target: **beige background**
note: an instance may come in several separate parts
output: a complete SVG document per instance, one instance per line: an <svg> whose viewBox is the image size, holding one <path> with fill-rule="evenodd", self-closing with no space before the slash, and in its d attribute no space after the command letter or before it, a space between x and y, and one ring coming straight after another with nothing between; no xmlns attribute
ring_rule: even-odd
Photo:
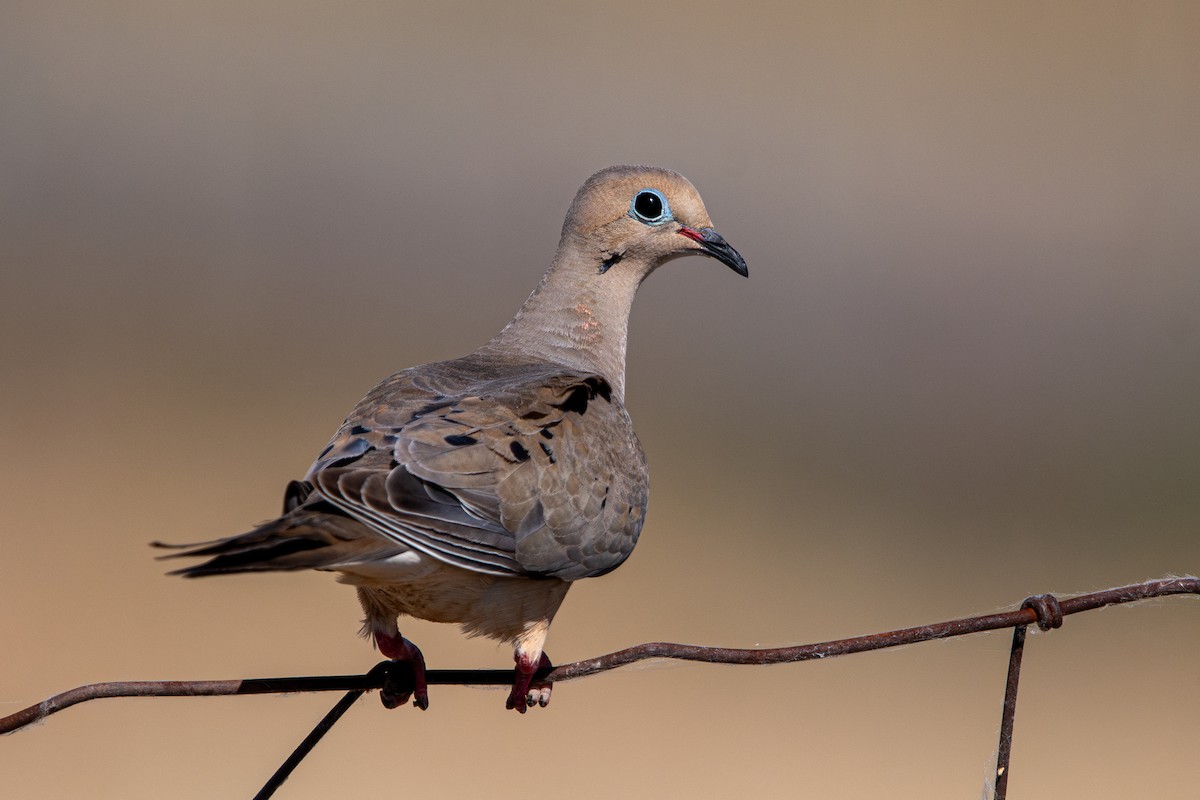
<svg viewBox="0 0 1200 800"><path fill-rule="evenodd" d="M284 482L300 475L349 407L388 371L469 351L505 323L548 264L569 198L589 172L615 162L646 162L677 168L699 185L719 229L749 260L749 282L702 258L675 262L646 284L632 322L628 398L653 467L652 509L640 549L621 571L573 590L551 634L549 653L564 662L652 639L746 646L810 642L1000 609L1036 591L1085 591L1200 568L1200 5L1188 2L810 4L606 3L566 10L562 4L38 2L6 2L0 34L0 420L4 457L0 463L0 714L78 684L109 679L242 677L365 671L377 657L357 636L354 594L319 573L184 582L163 576L145 542L232 534L275 512ZM562 685L549 712L505 714L502 692L441 687L428 714L361 702L301 767L279 797L979 797L993 765L1008 632L831 661L765 669L662 665ZM1071 618L1063 630L1030 639L1010 792L1019 799L1195 794L1200 606L1179 599ZM250 797L334 699L327 696L97 701L0 741L0 795L17 798ZM406 627L436 667L505 666L507 650L430 624Z"/></svg>

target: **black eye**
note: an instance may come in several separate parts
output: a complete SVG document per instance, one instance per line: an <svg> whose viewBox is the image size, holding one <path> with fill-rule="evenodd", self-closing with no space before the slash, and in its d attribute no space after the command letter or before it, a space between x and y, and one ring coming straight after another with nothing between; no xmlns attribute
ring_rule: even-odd
<svg viewBox="0 0 1200 800"><path fill-rule="evenodd" d="M670 212L665 198L662 193L654 189L643 189L636 194L631 203L631 212L633 216L643 222L650 224L659 224L670 218Z"/></svg>
<svg viewBox="0 0 1200 800"><path fill-rule="evenodd" d="M656 219L661 215L663 206L662 201L657 195L647 191L638 193L634 201L634 208L638 215L648 219Z"/></svg>

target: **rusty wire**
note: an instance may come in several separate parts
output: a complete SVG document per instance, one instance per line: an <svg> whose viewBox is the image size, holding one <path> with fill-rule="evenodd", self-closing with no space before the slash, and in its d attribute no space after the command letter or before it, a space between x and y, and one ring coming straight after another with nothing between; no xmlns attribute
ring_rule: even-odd
<svg viewBox="0 0 1200 800"><path fill-rule="evenodd" d="M1061 599L1048 595L1029 597L1018 609L886 632L799 646L764 649L737 649L659 642L642 644L612 653L555 667L536 676L540 681L557 682L578 679L640 661L657 658L715 663L755 665L791 663L844 655L1005 628L1015 628L1008 669L998 751L994 800L1004 800L1007 788L1018 679L1027 625L1036 624L1044 631L1061 626L1065 616L1102 607L1179 594L1200 594L1200 577L1169 577ZM325 691L347 692L257 794L256 800L269 798L320 739L364 692L387 687L396 692L411 691L412 672L393 662L383 662L364 675L219 680L106 682L77 687L0 719L0 734L13 732L78 703L107 697L152 696L208 696ZM513 670L428 670L427 681L429 685L511 685L514 675Z"/></svg>

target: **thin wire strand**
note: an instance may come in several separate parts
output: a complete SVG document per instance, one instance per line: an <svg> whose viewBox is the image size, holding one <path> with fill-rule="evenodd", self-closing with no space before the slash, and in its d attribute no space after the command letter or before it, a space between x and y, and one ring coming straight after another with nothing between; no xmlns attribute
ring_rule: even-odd
<svg viewBox="0 0 1200 800"><path fill-rule="evenodd" d="M347 693L325 716L276 771L258 793L254 796L254 800L267 800L273 796L275 792L288 778L294 770L328 731L363 694L364 690L356 689Z"/></svg>
<svg viewBox="0 0 1200 800"><path fill-rule="evenodd" d="M1016 706L1019 676L1026 636L1026 626L1020 624L1014 630L1007 676L999 741L993 800L1006 800Z"/></svg>
<svg viewBox="0 0 1200 800"><path fill-rule="evenodd" d="M1039 622L1039 611L1027 606L1014 610L864 636L792 647L764 649L735 649L659 642L642 644L602 656L562 665L536 677L540 680L559 682L585 677L647 659L664 658L726 664L776 664L814 660ZM325 691L376 690L382 686L386 676L373 670L365 675L218 680L106 682L77 687L0 719L0 734L15 731L79 703L106 697L153 696L206 696ZM1200 594L1200 577L1169 577L1077 596L1060 600L1061 612L1064 616L1111 605L1179 594ZM428 670L427 682L432 685L512 685L513 670Z"/></svg>

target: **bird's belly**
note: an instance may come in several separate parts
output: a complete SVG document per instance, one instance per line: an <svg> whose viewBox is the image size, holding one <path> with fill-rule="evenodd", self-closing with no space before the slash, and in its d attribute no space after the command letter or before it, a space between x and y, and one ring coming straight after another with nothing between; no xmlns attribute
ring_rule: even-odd
<svg viewBox="0 0 1200 800"><path fill-rule="evenodd" d="M387 560L395 563L375 562L369 567L340 567L339 581L357 586L365 595L364 604L397 616L406 615L435 622L458 623L468 635L481 635L506 641L514 639L538 623L549 623L569 587L569 582L551 578L502 577L478 573L446 564L424 554L416 553L414 559L407 553Z"/></svg>

